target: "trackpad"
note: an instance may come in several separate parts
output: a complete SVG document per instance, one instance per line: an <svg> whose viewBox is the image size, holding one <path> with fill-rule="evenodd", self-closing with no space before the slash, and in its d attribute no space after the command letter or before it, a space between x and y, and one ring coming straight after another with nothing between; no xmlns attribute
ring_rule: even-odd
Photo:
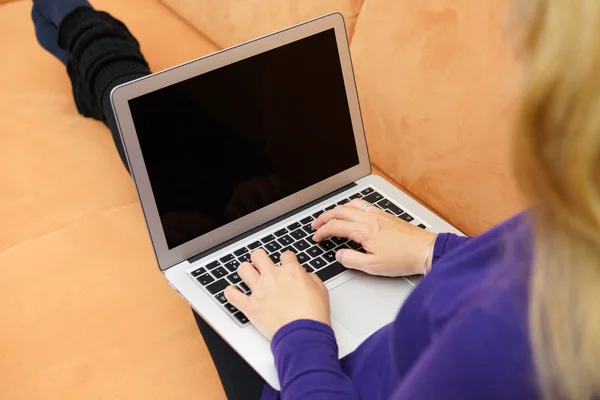
<svg viewBox="0 0 600 400"><path fill-rule="evenodd" d="M371 334L384 325L394 320L401 306L414 287L403 278L388 278L376 277L364 274L359 275L330 291L331 314L334 319L356 337L361 338Z"/></svg>

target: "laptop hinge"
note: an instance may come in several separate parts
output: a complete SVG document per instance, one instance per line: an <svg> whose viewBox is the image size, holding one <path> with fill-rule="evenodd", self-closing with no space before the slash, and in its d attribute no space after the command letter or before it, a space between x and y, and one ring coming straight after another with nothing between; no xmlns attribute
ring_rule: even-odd
<svg viewBox="0 0 600 400"><path fill-rule="evenodd" d="M302 206L280 216L237 236L188 259L188 263L193 263L214 253L234 243L242 240L256 233L280 222L315 205L358 185L354 182L332 192Z"/></svg>

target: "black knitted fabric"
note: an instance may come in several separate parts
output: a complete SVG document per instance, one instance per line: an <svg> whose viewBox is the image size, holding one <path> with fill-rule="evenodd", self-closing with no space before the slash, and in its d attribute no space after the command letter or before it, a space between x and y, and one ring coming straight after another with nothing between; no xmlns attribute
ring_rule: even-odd
<svg viewBox="0 0 600 400"><path fill-rule="evenodd" d="M67 71L72 83L73 93L77 109L82 115L106 122L106 114L103 109L102 99L107 89L111 87L111 83L124 76L139 74L144 75L150 73L149 67L140 50L139 44L124 24L105 12L97 11L88 7L81 7L76 9L64 18L59 27L58 45L69 53L69 61L67 67Z"/></svg>

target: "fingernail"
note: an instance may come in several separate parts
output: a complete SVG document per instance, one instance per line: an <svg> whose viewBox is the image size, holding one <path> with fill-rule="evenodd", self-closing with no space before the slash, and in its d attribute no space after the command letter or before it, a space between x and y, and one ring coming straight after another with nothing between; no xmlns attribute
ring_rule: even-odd
<svg viewBox="0 0 600 400"><path fill-rule="evenodd" d="M343 250L338 250L335 254L336 260L339 261L340 261L341 257L341 252L342 254Z"/></svg>

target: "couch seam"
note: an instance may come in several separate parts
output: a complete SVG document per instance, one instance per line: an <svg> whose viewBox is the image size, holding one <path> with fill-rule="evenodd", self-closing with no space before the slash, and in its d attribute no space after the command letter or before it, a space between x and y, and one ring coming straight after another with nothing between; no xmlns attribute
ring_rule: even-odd
<svg viewBox="0 0 600 400"><path fill-rule="evenodd" d="M157 4L158 3L172 14L183 23L187 26L193 30L198 34L205 40L219 50L225 49L225 48L216 42L205 33L194 26L188 20L183 17L167 4L166 4L161 0L157 0Z"/></svg>
<svg viewBox="0 0 600 400"><path fill-rule="evenodd" d="M99 212L92 213L85 216L60 228L47 232L41 234L36 236L17 243L10 246L0 252L0 259L5 255L11 251L38 239L55 234L57 234L63 231L71 228L79 224L84 221L94 217L99 216L110 213L116 210L130 206L139 202L134 201L133 202L121 205Z"/></svg>
<svg viewBox="0 0 600 400"><path fill-rule="evenodd" d="M362 12L364 5L365 4L367 0L363 0L361 3L360 7L356 14L355 15L355 19L354 26L352 31L352 35L349 41L349 45L351 45L354 39L356 32L356 30L360 16Z"/></svg>

